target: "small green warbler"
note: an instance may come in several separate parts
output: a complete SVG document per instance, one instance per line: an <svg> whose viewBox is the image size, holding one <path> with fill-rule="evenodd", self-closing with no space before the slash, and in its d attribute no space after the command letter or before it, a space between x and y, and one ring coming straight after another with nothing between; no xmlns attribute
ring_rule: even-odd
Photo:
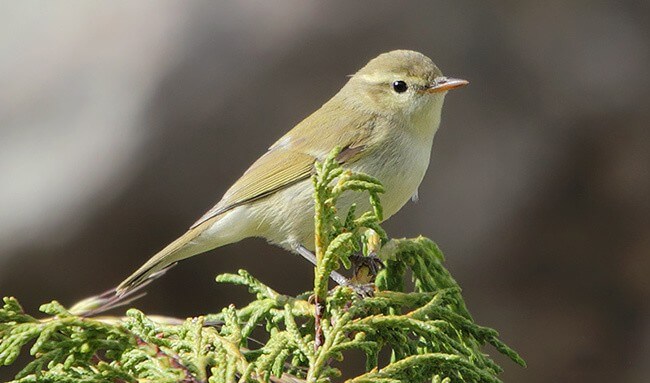
<svg viewBox="0 0 650 383"><path fill-rule="evenodd" d="M227 191L221 200L195 223L187 232L156 254L117 287L117 296L123 296L155 277L175 262L250 237L262 237L274 244L309 257L309 250L314 248L313 198L313 186L310 179L315 161L322 160L336 146L344 148L338 158L344 167L376 177L385 186L385 193L381 197L385 220L393 215L415 195L429 164L432 142L439 125L444 98L447 91L468 84L466 80L445 77L431 60L421 53L405 50L397 50L379 55L353 75L337 94L272 145ZM338 204L344 209L355 202L361 211L370 207L367 197L358 193L345 193Z"/></svg>

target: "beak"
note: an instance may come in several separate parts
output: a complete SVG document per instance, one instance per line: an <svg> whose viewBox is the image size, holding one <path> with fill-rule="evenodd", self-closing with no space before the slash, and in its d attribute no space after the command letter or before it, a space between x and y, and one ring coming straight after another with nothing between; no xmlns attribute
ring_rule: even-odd
<svg viewBox="0 0 650 383"><path fill-rule="evenodd" d="M435 83L429 86L426 90L426 92L431 93L435 93L449 91L449 90L464 86L470 83L466 80L446 77L438 78Z"/></svg>

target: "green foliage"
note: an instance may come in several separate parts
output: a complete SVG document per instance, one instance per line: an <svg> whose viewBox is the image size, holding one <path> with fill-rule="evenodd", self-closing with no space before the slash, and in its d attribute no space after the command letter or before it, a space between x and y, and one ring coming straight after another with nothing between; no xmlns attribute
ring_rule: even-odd
<svg viewBox="0 0 650 383"><path fill-rule="evenodd" d="M467 310L458 285L443 266L443 256L436 244L425 238L388 240L379 224L382 214L378 195L384 191L381 184L371 177L341 169L335 161L338 151L334 151L323 163L317 165L314 181L317 266L313 292L294 297L280 294L244 271L217 276L217 281L245 286L256 298L243 308L228 307L217 313L181 321L168 318L149 317L132 308L124 318L87 318L78 316L55 302L40 307L47 317L40 320L26 314L15 298L5 298L0 314L0 365L11 365L25 347L34 342L29 351L33 358L16 377L14 382L208 382L213 383L267 381L282 382L326 382L341 376L338 366L348 350L359 350L365 354L367 372L347 381L355 383L369 382L398 383L429 381L436 383L463 382L499 382L497 376L501 369L480 348L488 343L523 367L524 362L515 352L498 339L496 331L476 325ZM352 254L361 251L367 256L377 250L386 267L376 277L376 290L374 296L362 298L350 287L340 286L328 291L329 274L343 265L350 268ZM341 219L335 205L342 192L369 192L372 210L357 216L354 207ZM390 361L379 361L385 352L390 353ZM253 334L265 342L252 341ZM323 308L317 315L316 304Z"/></svg>
<svg viewBox="0 0 650 383"><path fill-rule="evenodd" d="M347 268L351 267L349 256L360 250L360 245L365 242L362 237L365 228L373 229L385 241L386 234L379 224L382 219L383 214L378 194L384 192L383 187L379 181L373 177L363 174L351 172L340 167L336 160L340 152L339 147L330 153L323 163L315 163L316 173L312 178L314 186L315 212L315 245L317 264L315 271L314 294L317 301L324 301L327 294L329 275L342 264ZM344 221L338 217L336 205L338 198L346 191L368 191L373 211L365 212L359 217L355 217L356 209L355 205L349 210Z"/></svg>

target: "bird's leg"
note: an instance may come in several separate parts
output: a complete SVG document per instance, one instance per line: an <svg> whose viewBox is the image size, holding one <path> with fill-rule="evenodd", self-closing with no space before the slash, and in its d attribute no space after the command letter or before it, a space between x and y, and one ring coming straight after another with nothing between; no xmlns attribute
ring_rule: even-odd
<svg viewBox="0 0 650 383"><path fill-rule="evenodd" d="M374 284L370 283L356 283L356 281L352 281L336 271L331 271L330 278L340 286L345 286L349 287L355 291L359 296L364 297L372 296L374 292ZM296 251L315 266L317 265L316 256L309 250L302 245L296 246ZM377 261L381 264L381 260ZM362 258L368 258L367 256Z"/></svg>
<svg viewBox="0 0 650 383"><path fill-rule="evenodd" d="M295 249L298 253L315 266L317 266L317 262L316 257L313 253L302 245L300 245ZM348 278L333 270L329 277L340 286L348 286L351 284Z"/></svg>

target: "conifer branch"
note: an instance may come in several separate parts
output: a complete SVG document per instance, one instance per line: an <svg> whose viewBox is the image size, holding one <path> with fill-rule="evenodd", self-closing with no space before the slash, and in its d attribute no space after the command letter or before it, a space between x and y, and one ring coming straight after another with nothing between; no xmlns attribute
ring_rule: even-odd
<svg viewBox="0 0 650 383"><path fill-rule="evenodd" d="M388 240L379 223L382 219L380 196L384 189L376 179L342 169L336 161L337 151L333 151L324 162L317 164L314 177L316 265L313 290L295 297L281 294L244 271L219 275L216 282L245 286L254 297L249 304L240 308L230 306L217 313L185 320L148 316L135 309L128 310L125 317L83 317L55 302L40 306L45 318L36 318L26 313L15 298L5 298L0 313L0 365L12 365L25 350L33 357L15 377L14 383L39 382L207 382L211 383L250 382L328 382L341 376L340 364L349 350L359 350L366 355L366 373L348 380L349 383L409 383L429 380L435 383L466 382L497 382L501 368L481 349L487 343L523 367L526 363L498 337L497 331L477 325L469 314L457 283L443 266L444 258L436 244L424 237ZM350 257L359 251L365 256L376 253L386 265L376 277L376 291L373 297L361 298L350 288L345 286L328 291L328 275L340 267L351 267ZM342 193L368 193L371 211L358 213L353 205L342 218L335 207ZM384 350L390 351L390 361L380 363L378 355ZM411 291L406 288L406 278L410 273L414 287ZM254 335L268 340L261 343L250 338Z"/></svg>

